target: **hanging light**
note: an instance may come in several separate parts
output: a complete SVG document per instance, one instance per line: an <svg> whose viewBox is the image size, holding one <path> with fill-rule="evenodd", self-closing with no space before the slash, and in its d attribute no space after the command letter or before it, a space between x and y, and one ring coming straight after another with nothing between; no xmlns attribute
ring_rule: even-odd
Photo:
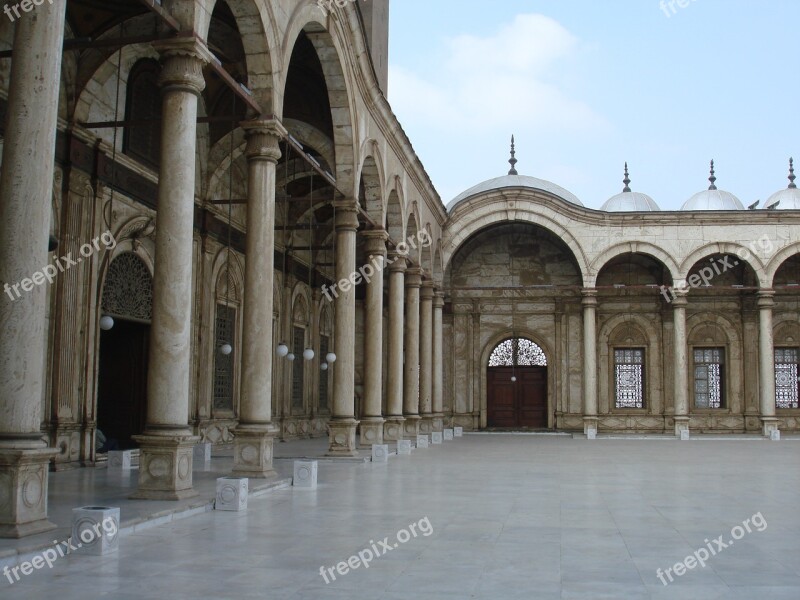
<svg viewBox="0 0 800 600"><path fill-rule="evenodd" d="M511 382L515 382L517 381L517 377L513 375L512 374L511 381Z"/></svg>
<svg viewBox="0 0 800 600"><path fill-rule="evenodd" d="M321 364L321 370L323 371L327 371L329 367L327 362L325 362Z"/></svg>
<svg viewBox="0 0 800 600"><path fill-rule="evenodd" d="M332 364L333 363L337 360L337 357L335 353L331 352L326 355L326 360L327 362Z"/></svg>
<svg viewBox="0 0 800 600"><path fill-rule="evenodd" d="M101 330L106 331L111 330L115 324L114 320L111 316L107 315L103 315L100 319L99 324Z"/></svg>
<svg viewBox="0 0 800 600"><path fill-rule="evenodd" d="M233 349L231 345L227 343L220 345L218 349L220 354L226 356L227 356L231 354Z"/></svg>
<svg viewBox="0 0 800 600"><path fill-rule="evenodd" d="M295 357L294 353L290 353L285 357L290 361L294 361L296 357Z"/></svg>
<svg viewBox="0 0 800 600"><path fill-rule="evenodd" d="M313 360L315 355L315 354L314 350L310 348L306 348L303 353L303 358L308 361Z"/></svg>
<svg viewBox="0 0 800 600"><path fill-rule="evenodd" d="M281 342L277 347L276 351L278 356L281 358L286 357L289 353L289 349L287 345L283 342Z"/></svg>

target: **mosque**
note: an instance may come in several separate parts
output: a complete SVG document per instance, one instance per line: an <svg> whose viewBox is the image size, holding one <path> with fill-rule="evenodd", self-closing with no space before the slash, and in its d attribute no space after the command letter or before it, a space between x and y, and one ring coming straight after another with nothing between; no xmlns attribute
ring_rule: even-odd
<svg viewBox="0 0 800 600"><path fill-rule="evenodd" d="M443 203L386 98L388 74L388 0L321 4L313 0L71 0L41 3L15 21L0 19L0 99L2 162L0 200L0 396L0 537L22 537L46 531L49 472L91 468L102 460L103 439L139 451L138 499L177 500L192 496L192 448L200 441L233 446L233 473L255 479L272 477L275 441L327 438L330 457L350 457L362 448L449 429L571 432L592 439L598 434L748 434L774 438L800 430L798 359L800 352L800 196L791 162L788 188L777 175L769 186L778 190L763 206L746 208L734 194L716 187L725 165L711 165L710 184L675 211L662 211L652 197L633 188L627 164L622 191L595 210L555 183L518 173L514 141L508 174L480 183Z"/></svg>

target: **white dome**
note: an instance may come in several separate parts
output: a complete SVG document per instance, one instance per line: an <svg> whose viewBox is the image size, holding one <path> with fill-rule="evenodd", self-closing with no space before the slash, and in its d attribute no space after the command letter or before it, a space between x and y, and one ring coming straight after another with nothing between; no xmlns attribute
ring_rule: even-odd
<svg viewBox="0 0 800 600"><path fill-rule="evenodd" d="M623 192L612 197L601 207L600 211L613 212L643 212L660 211L659 207L651 197L643 193L635 192Z"/></svg>
<svg viewBox="0 0 800 600"><path fill-rule="evenodd" d="M707 190L697 193L684 204L681 209L683 211L716 211L739 210L744 210L744 206L736 196L729 192L716 189L714 190Z"/></svg>
<svg viewBox="0 0 800 600"><path fill-rule="evenodd" d="M579 199L572 193L553 183L540 179L532 177L519 175L506 175L482 182L460 194L447 204L447 211L450 212L461 202L478 195L493 190L507 188L528 188L546 192L578 206L583 206Z"/></svg>
<svg viewBox="0 0 800 600"><path fill-rule="evenodd" d="M744 206L736 196L729 192L717 189L716 185L715 166L714 161L712 160L709 180L711 185L708 190L697 193L684 203L680 210L685 211L721 211L744 210Z"/></svg>
<svg viewBox="0 0 800 600"><path fill-rule="evenodd" d="M765 209L768 207L772 206L777 202L781 203L775 208L778 210L800 210L800 189L794 188L782 190L772 195L767 201L763 207Z"/></svg>

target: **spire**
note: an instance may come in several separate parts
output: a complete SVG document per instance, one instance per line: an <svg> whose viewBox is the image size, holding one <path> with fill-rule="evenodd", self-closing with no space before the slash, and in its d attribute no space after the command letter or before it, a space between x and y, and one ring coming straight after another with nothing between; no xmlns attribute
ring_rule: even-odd
<svg viewBox="0 0 800 600"><path fill-rule="evenodd" d="M717 179L715 175L715 165L714 160L711 160L710 167L710 175L709 180L711 184L709 187L709 190L717 190L715 183Z"/></svg>
<svg viewBox="0 0 800 600"><path fill-rule="evenodd" d="M793 158L790 158L789 163L790 167L789 172L789 177L788 177L790 182L789 189L797 189L797 185L795 183L796 177L794 173Z"/></svg>
<svg viewBox="0 0 800 600"><path fill-rule="evenodd" d="M630 184L631 182L629 175L628 164L629 163L625 162L624 177L624 178L623 182L625 186L623 190L623 192L631 192Z"/></svg>
<svg viewBox="0 0 800 600"><path fill-rule="evenodd" d="M515 140L512 134L511 143L511 157L508 162L511 164L511 168L508 173L510 175L519 175L515 167L518 161L515 157Z"/></svg>

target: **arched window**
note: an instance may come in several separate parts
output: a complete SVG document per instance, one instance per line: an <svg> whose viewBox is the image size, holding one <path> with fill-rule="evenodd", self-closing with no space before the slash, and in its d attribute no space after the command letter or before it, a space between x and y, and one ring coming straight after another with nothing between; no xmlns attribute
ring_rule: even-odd
<svg viewBox="0 0 800 600"><path fill-rule="evenodd" d="M547 366L547 359L542 349L538 345L531 341L523 338L515 338L502 341L493 351L490 357L489 364L490 367L517 366Z"/></svg>
<svg viewBox="0 0 800 600"><path fill-rule="evenodd" d="M124 129L123 152L147 165L158 169L160 162L160 148L161 116L162 110L160 89L157 81L160 68L158 62L152 59L141 59L133 67L129 75L127 85L126 120L135 122Z"/></svg>
<svg viewBox="0 0 800 600"><path fill-rule="evenodd" d="M102 312L114 317L150 323L152 310L152 279L147 265L135 254L131 252L125 252L116 257L109 266L103 290L102 303Z"/></svg>

